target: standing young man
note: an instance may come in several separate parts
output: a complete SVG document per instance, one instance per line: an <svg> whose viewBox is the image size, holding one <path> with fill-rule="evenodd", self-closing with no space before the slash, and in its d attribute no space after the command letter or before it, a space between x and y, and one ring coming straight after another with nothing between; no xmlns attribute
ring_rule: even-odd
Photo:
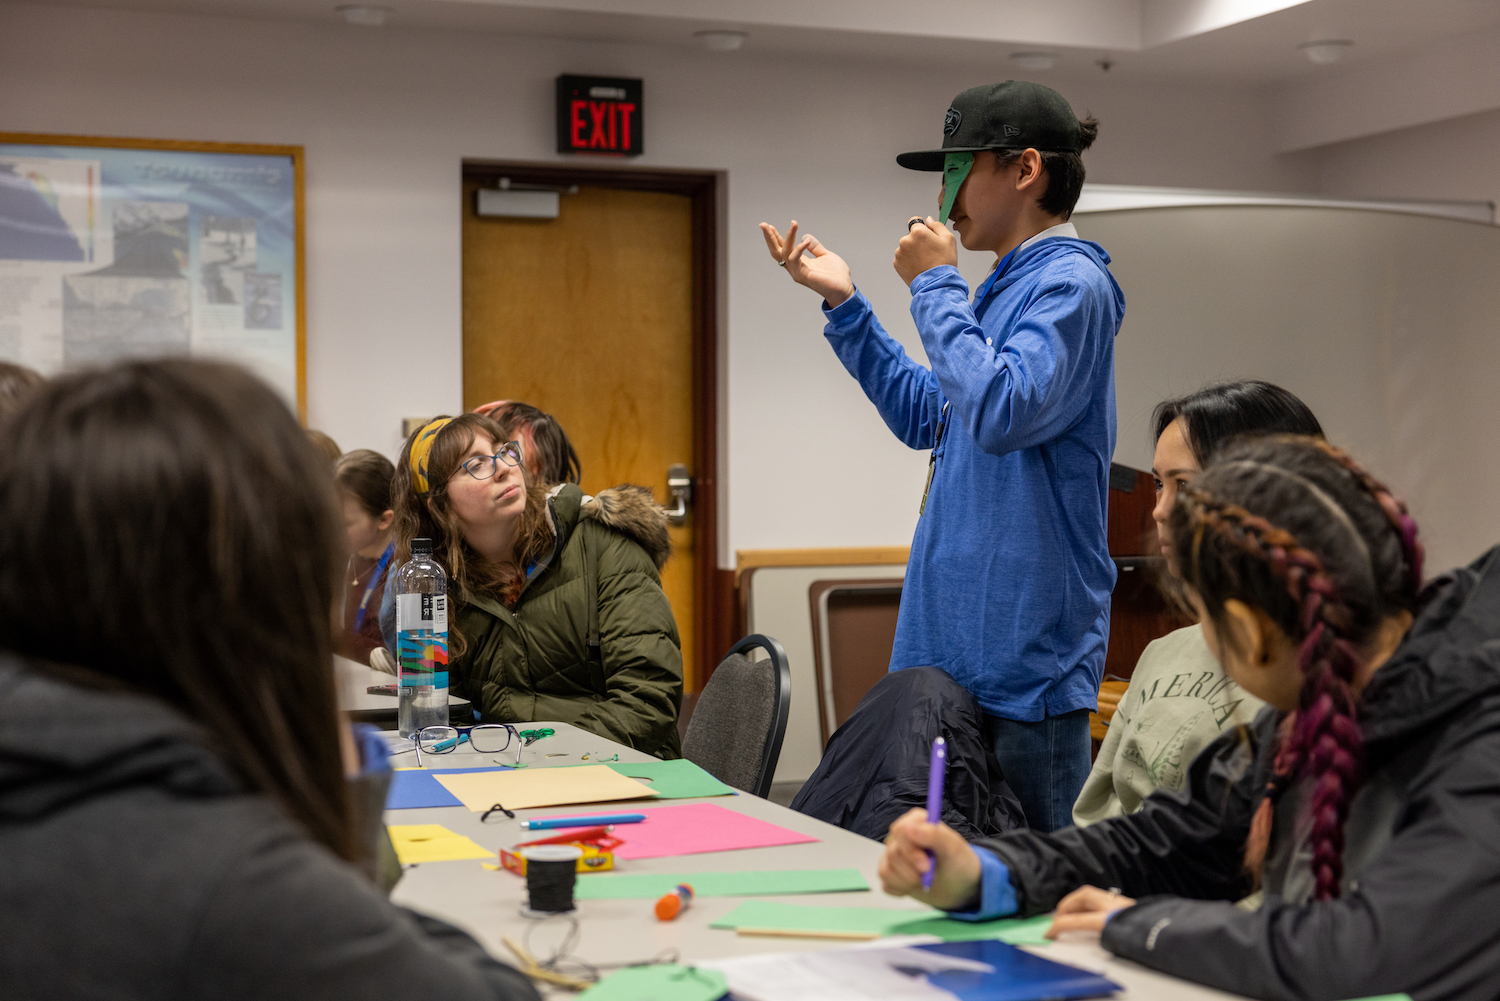
<svg viewBox="0 0 1500 1001"><path fill-rule="evenodd" d="M848 265L792 223L785 240L770 224L761 224L772 255L794 280L824 295L827 339L894 433L910 447L932 449L928 481L905 579L891 670L930 664L945 670L972 692L986 713L987 735L1032 827L1046 831L1070 823L1071 807L1090 769L1088 712L1095 706L1103 666L1115 569L1106 549L1107 478L1116 435L1112 345L1126 305L1101 246L1080 239L1068 220L1085 177L1080 154L1096 137L1097 122L1078 119L1062 95L1038 84L1010 81L964 91L947 110L942 149L899 155L903 167L944 173L940 217L910 220L893 262L912 293L911 311L932 367L917 366L883 328L853 283ZM994 252L997 264L972 298L958 270L955 231L967 250Z"/></svg>

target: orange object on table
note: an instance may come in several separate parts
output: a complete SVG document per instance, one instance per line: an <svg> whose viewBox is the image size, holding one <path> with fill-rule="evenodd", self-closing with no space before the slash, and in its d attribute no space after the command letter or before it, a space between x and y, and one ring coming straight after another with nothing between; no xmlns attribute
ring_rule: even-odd
<svg viewBox="0 0 1500 1001"><path fill-rule="evenodd" d="M693 888L688 884L678 884L674 889L657 900L654 911L660 921L669 921L674 919L691 904L694 896Z"/></svg>

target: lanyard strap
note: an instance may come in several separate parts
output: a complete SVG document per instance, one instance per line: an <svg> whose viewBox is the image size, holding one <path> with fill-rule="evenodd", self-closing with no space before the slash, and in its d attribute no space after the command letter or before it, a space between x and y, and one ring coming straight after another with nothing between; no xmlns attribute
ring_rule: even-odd
<svg viewBox="0 0 1500 1001"><path fill-rule="evenodd" d="M394 553L395 545L393 540L388 546L372 570L361 601L356 613L353 632L358 634L361 630L367 613L367 607L377 583L382 579L385 570Z"/></svg>
<svg viewBox="0 0 1500 1001"><path fill-rule="evenodd" d="M951 401L945 400L941 408L939 420L936 431L934 445L930 456L928 472L919 510L919 517L925 513L925 507L932 483L938 458L938 452L941 446L948 424Z"/></svg>

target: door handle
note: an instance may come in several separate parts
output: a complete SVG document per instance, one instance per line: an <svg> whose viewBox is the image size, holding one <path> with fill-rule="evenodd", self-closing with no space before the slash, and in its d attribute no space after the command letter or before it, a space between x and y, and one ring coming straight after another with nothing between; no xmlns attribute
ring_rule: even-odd
<svg viewBox="0 0 1500 1001"><path fill-rule="evenodd" d="M687 519L687 507L692 498L693 480L686 465L678 463L670 466L667 472L667 483L669 494L675 501L675 507L666 509L665 514L670 524L682 525Z"/></svg>

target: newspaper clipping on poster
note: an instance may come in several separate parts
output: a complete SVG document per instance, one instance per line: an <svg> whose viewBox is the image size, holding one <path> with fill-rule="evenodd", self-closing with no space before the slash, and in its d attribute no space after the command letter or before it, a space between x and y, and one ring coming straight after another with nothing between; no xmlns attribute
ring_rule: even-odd
<svg viewBox="0 0 1500 1001"><path fill-rule="evenodd" d="M296 253L295 170L292 156L0 143L0 357L49 374L124 358L175 355L211 356L244 364L280 391L292 407L297 406Z"/></svg>

